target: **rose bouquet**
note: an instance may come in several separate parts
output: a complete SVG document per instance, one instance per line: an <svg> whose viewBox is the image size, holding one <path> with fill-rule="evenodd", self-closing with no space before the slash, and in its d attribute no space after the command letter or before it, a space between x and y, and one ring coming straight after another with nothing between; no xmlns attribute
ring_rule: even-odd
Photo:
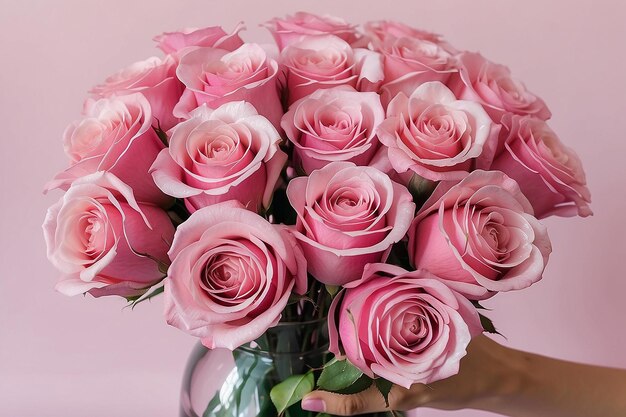
<svg viewBox="0 0 626 417"><path fill-rule="evenodd" d="M508 69L475 53L457 50L438 35L392 22L368 22L360 29L334 17L300 13L265 23L277 43L273 46L243 42L238 25L231 34L216 26L162 34L154 39L165 55L132 64L92 89L81 119L68 126L62 140L71 164L46 186L67 191L48 211L43 227L50 261L64 273L56 288L66 295L121 296L134 305L163 293L167 323L197 337L208 349L254 347L277 353L285 343L297 344L297 353L317 348L330 351L317 366L309 365L299 373L278 364L270 393L275 408L266 413L300 415L299 400L314 387L339 392L355 392L375 385L386 399L392 383L407 387L416 383L428 383L454 375L473 335L494 330L492 323L478 312L481 301L501 292L523 289L540 280L552 248L545 228L539 220L548 216L590 216L590 198L580 160L546 124L551 115L544 102L512 77ZM273 329L285 323L306 324L322 320L323 331L304 332L288 340ZM217 396L206 407L205 415L229 415L226 407Z"/></svg>

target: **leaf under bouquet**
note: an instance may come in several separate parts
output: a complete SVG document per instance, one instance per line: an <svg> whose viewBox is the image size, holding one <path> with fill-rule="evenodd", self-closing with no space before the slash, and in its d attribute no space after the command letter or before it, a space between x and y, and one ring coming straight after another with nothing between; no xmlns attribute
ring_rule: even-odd
<svg viewBox="0 0 626 417"><path fill-rule="evenodd" d="M163 293L167 323L199 338L206 347L235 349L245 345L282 343L269 337L266 331L281 322L305 322L328 317L329 352L337 356L322 368L284 378L271 393L280 413L317 385L336 392L354 392L375 385L386 397L393 382L406 387L416 383L428 383L454 375L472 337L494 326L478 313L479 302L502 292L523 289L540 280L552 249L546 229L539 220L548 216L590 216L590 199L581 162L546 123L551 114L543 101L510 75L510 70L477 54L456 49L438 35L394 22L367 22L360 28L334 17L300 13L265 23L277 42L273 47L242 41L240 25L230 34L218 26L165 33L155 38L165 55L134 63L92 89L81 119L69 125L62 140L71 165L46 186L67 191L48 212L44 225L49 260L64 273L56 289L65 294L117 295L134 304ZM302 351L317 341L303 337Z"/></svg>

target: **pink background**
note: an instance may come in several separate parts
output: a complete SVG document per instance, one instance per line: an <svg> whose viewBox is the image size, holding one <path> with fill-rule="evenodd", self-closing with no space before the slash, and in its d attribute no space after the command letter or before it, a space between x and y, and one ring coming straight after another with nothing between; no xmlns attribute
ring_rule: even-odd
<svg viewBox="0 0 626 417"><path fill-rule="evenodd" d="M66 164L60 140L64 126L78 116L86 90L122 66L157 53L150 38L160 32L190 26L223 25L230 30L241 19L248 23L247 40L270 38L257 24L273 16L304 9L320 13L332 13L357 23L376 18L395 19L444 34L457 47L481 51L486 57L510 65L515 75L546 100L555 116L550 123L566 142L577 150L586 166L596 216L586 219L549 219L548 223L555 250L543 281L526 291L500 295L486 304L494 309L491 315L512 346L570 360L626 367L626 278L624 274L626 223L624 114L626 10L621 0L512 1L508 0L356 1L232 0L222 1L145 0L69 1L3 1L0 10L0 111L2 146L0 161L2 196L0 225L0 416L47 416L176 416L181 371L194 340L162 322L160 300L131 311L118 299L66 298L53 291L57 272L47 263L41 227L45 211L60 195L42 196L43 183ZM442 412L423 410L419 416L488 416L480 412Z"/></svg>

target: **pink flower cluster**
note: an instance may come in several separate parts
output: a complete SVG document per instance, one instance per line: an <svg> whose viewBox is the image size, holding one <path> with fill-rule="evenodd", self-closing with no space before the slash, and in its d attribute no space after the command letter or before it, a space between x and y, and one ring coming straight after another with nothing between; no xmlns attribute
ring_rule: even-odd
<svg viewBox="0 0 626 417"><path fill-rule="evenodd" d="M438 35L394 22L368 22L360 29L338 18L301 13L265 23L276 40L277 49L241 40L242 24L230 33L217 26L166 33L154 38L165 57L152 57L121 70L91 90L82 118L68 126L62 139L71 164L47 185L68 191L47 213L44 228L49 260L64 273L57 287L64 294L116 295L136 300L154 286L164 285L167 322L201 339L205 346L235 348L253 340L277 323L292 294L306 295L313 279L329 286L342 286L329 312L332 353L345 356L364 373L406 386L454 375L471 337L483 331L472 301L530 286L541 278L552 248L545 227L537 220L550 216L590 216L590 196L580 160L546 124L551 114L543 101L512 76L509 69L477 54L455 49Z"/></svg>

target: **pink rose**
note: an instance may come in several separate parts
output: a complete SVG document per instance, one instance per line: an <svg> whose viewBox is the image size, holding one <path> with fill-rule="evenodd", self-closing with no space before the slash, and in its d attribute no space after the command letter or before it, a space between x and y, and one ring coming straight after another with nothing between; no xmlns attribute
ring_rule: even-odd
<svg viewBox="0 0 626 417"><path fill-rule="evenodd" d="M183 118L188 118L191 111L203 104L211 108L216 108L225 103L235 101L246 101L252 104L261 114L269 119L274 125L278 127L283 113L277 83L278 63L269 57L259 45L253 44L245 44L233 52L222 49L212 48L199 48L186 53L181 59L176 72L180 80L184 83L186 87L180 100L174 109L174 115Z"/></svg>
<svg viewBox="0 0 626 417"><path fill-rule="evenodd" d="M448 287L435 276L423 270L409 272L397 266L385 264L368 264L361 279L346 285L343 295L335 297L329 315L330 351L337 355L341 355L340 343L348 360L371 378L378 376L406 388L415 383L427 384L458 374L460 359L465 356L467 347L472 337L481 333L482 329L477 311L468 300Z"/></svg>
<svg viewBox="0 0 626 417"><path fill-rule="evenodd" d="M354 42L358 36L354 25L350 25L342 19L337 17L327 15L321 16L305 12L298 12L294 15L283 19L277 18L272 19L264 25L272 34L280 50L284 49L288 45L300 39L303 35L310 36L316 36L333 35L340 38L349 43Z"/></svg>
<svg viewBox="0 0 626 417"><path fill-rule="evenodd" d="M415 207L410 194L406 188L390 180L388 176L374 168L357 166L348 162L334 162L314 172L308 177L292 178L287 188L287 196L297 215L295 236L299 241L309 264L309 272L322 283L333 285L341 285L359 278L366 263L384 261L392 244L396 243L404 237L413 218Z"/></svg>
<svg viewBox="0 0 626 417"><path fill-rule="evenodd" d="M491 119L479 104L470 101L458 100L446 86L439 82L431 82L420 85L408 98L404 93L399 93L390 103L387 109L387 119L379 126L378 133L379 139L388 149L388 158L393 168L399 173L410 171L430 180L459 180L466 176L470 170L474 169L476 160L481 157L484 149L494 141L489 141L492 126Z"/></svg>
<svg viewBox="0 0 626 417"><path fill-rule="evenodd" d="M532 214L532 207L515 181L498 171L475 171L460 182L441 182L416 216L409 231L409 256L411 264L420 269L425 269L440 277L452 288L471 299L485 299L500 291L507 291L523 289L540 280L552 248L546 229Z"/></svg>
<svg viewBox="0 0 626 417"><path fill-rule="evenodd" d="M99 171L109 171L132 188L135 198L141 202L151 202L167 208L174 200L160 191L154 183L148 169L164 146L151 126L152 116L150 105L143 95L137 93L112 98L87 101L84 118L69 125L64 133L64 149L71 161L71 166L59 174L47 185L47 189L61 188L67 190L74 179Z"/></svg>
<svg viewBox="0 0 626 417"><path fill-rule="evenodd" d="M565 146L545 122L533 117L505 114L501 122L503 126L500 137L500 151L490 169L502 171L518 182L519 186L531 203L536 217L540 218L555 215L568 217L578 215L585 217L592 214L589 204L591 199L581 161L573 150Z"/></svg>
<svg viewBox="0 0 626 417"><path fill-rule="evenodd" d="M194 28L188 28L181 31L171 32L164 33L155 37L154 40L162 51L167 54L174 54L188 47L198 46L199 47L213 47L231 51L236 49L244 44L243 40L239 37L239 32L246 27L240 22L235 28L231 34L227 34L222 27L217 26L198 29Z"/></svg>
<svg viewBox="0 0 626 417"><path fill-rule="evenodd" d="M410 95L414 89L425 82L434 81L446 82L452 74L458 71L456 58L440 44L423 39L407 37L398 38L388 37L384 42L379 44L376 48L384 57L384 85L382 86L383 104L387 103L400 92Z"/></svg>
<svg viewBox="0 0 626 417"><path fill-rule="evenodd" d="M174 227L165 211L150 204L136 203L132 189L112 174L105 172L97 172L76 180L59 202L49 208L43 226L48 258L63 274L61 281L57 284L57 290L66 295L75 295L88 292L94 296L114 295L129 297L140 295L165 277L160 267L168 260L167 253L174 234Z"/></svg>
<svg viewBox="0 0 626 417"><path fill-rule="evenodd" d="M163 149L150 169L155 182L164 193L179 198L184 198L187 208L192 212L202 207L226 200L237 200L253 211L268 207L282 169L288 157L279 147L281 136L267 119L259 115L250 103L242 102L227 103L212 111L204 105L193 112L190 119L181 123L169 132L169 148Z"/></svg>
<svg viewBox="0 0 626 417"><path fill-rule="evenodd" d="M400 22L388 21L371 21L364 24L365 39L376 44L381 44L390 40L404 37L427 41L438 45L447 51L454 54L458 51L442 39L441 35L423 30L414 28Z"/></svg>
<svg viewBox="0 0 626 417"><path fill-rule="evenodd" d="M90 92L95 98L111 97L115 95L123 95L135 93L142 93L150 104L152 115L155 120L150 122L155 126L159 125L163 130L167 130L177 123L178 119L173 116L172 112L182 93L183 86L176 77L175 72L177 63L170 55L163 59L156 57L137 62L123 69L106 79L104 83L94 87Z"/></svg>
<svg viewBox="0 0 626 417"><path fill-rule="evenodd" d="M542 99L529 92L522 83L512 78L510 71L507 67L489 61L477 53L466 52L459 55L460 72L450 79L449 86L456 96L462 99L479 102L495 122L500 122L501 117L507 112L522 115L529 115L545 120L551 118L551 113Z"/></svg>
<svg viewBox="0 0 626 417"><path fill-rule="evenodd" d="M359 92L347 86L323 90L319 90L293 104L282 119L281 125L287 136L294 145L294 162L308 174L334 161L351 161L358 165L368 165L379 147L378 139L375 134L376 128L384 118L384 112L378 94L371 92Z"/></svg>
<svg viewBox="0 0 626 417"><path fill-rule="evenodd" d="M335 36L327 35L326 36L304 37L286 47L281 54L281 63L288 69L287 78L287 84L290 104L320 89L329 88L341 85L349 85L360 91L377 91L379 85L383 78L382 58L378 53L360 48L354 49L345 41Z"/></svg>
<svg viewBox="0 0 626 417"><path fill-rule="evenodd" d="M224 347L232 350L259 337L269 328L277 324L292 292L303 295L307 290L306 261L293 237L284 226L271 224L262 217L245 209L238 203L231 201L203 208L197 211L177 229L169 255L172 260L165 286L165 314L168 323L201 339L203 344L210 348Z"/></svg>

